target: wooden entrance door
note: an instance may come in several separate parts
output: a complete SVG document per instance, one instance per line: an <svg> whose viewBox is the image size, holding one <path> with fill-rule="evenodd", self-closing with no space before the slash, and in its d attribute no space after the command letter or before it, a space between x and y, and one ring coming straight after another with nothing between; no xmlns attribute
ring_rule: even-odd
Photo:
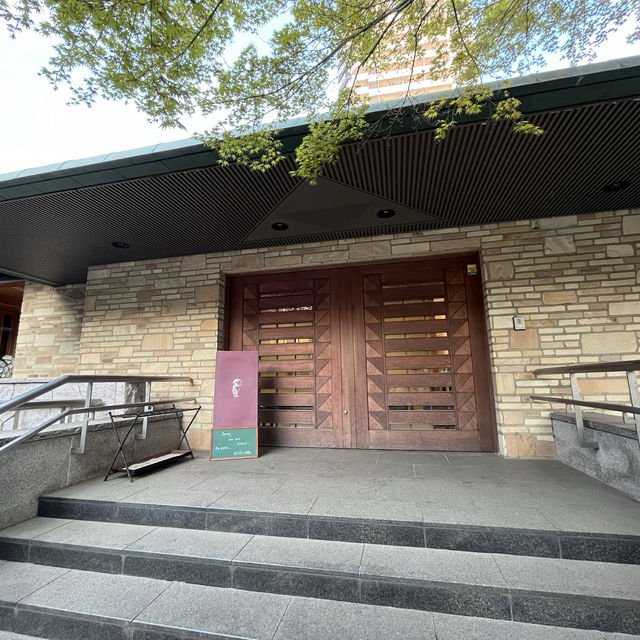
<svg viewBox="0 0 640 640"><path fill-rule="evenodd" d="M495 450L486 337L483 318L482 290L477 258L467 257L360 267L352 270L352 290L357 293L357 303L353 305L353 320L355 364L355 413L353 425L358 448L489 451Z"/></svg>
<svg viewBox="0 0 640 640"><path fill-rule="evenodd" d="M231 280L229 336L229 349L234 350L257 350L259 355L259 399L260 443L277 445L343 447L342 388L338 294L340 271L334 270L238 277Z"/></svg>
<svg viewBox="0 0 640 640"><path fill-rule="evenodd" d="M259 351L259 417L262 444L399 449L495 451L480 273L467 274L467 264L478 264L474 256L398 263L385 263L289 273L234 277L230 282L229 348Z"/></svg>

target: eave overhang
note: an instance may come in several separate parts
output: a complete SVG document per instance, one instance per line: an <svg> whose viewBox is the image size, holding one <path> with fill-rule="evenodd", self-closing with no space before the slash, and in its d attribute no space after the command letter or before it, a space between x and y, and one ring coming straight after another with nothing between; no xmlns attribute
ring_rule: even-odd
<svg viewBox="0 0 640 640"><path fill-rule="evenodd" d="M192 140L0 175L0 271L49 284L65 284L85 281L87 266L117 262L429 229L435 229L640 207L640 57L523 77L510 83L509 92L520 99L527 118L545 129L543 137L514 134L508 124L469 119L452 130L444 142L434 143L430 125L414 115L424 110L424 102L378 105L367 114L377 134L365 144L344 145L338 163L327 168L318 186L312 188L290 175L294 163L289 158L264 175L237 165L220 167L216 154ZM308 129L306 122L284 124L279 134L286 152L293 152ZM604 185L623 180L631 185L613 194L603 191ZM397 214L389 220L376 217L377 211L392 208ZM273 232L273 222L286 222L287 231ZM113 248L114 240L128 243L129 249Z"/></svg>

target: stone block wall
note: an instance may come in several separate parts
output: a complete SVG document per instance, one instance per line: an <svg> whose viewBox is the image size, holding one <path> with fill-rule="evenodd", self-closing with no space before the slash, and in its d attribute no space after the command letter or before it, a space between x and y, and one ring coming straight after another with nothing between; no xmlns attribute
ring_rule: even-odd
<svg viewBox="0 0 640 640"><path fill-rule="evenodd" d="M15 378L40 377L54 377L77 372L80 350L80 339L84 310L85 284L80 284L56 288L27 282L25 286L16 347L16 355L13 373Z"/></svg>
<svg viewBox="0 0 640 640"><path fill-rule="evenodd" d="M566 381L559 386L558 378L535 379L531 371L543 366L637 358L640 339L640 210L611 212L403 234L125 263L89 269L78 368L79 373L165 374L193 376L195 386L164 390L186 392L197 396L204 407L191 444L205 448L211 423L216 350L223 344L224 279L226 274L344 264L352 262L411 258L443 254L478 252L482 270L500 449L506 456L554 456L549 405L528 401L530 393L566 392ZM620 398L618 384L602 376L588 379L599 398ZM513 331L512 316L522 316L527 324L525 331ZM35 304L34 289L25 290L25 300ZM30 345L25 335L22 345Z"/></svg>

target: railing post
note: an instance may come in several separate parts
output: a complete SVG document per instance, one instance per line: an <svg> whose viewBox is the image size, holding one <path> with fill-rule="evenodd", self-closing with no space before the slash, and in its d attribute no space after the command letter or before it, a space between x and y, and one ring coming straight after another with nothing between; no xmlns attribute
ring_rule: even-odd
<svg viewBox="0 0 640 640"><path fill-rule="evenodd" d="M145 440L147 436L148 417L144 416L142 420L142 428L140 433L135 435L135 439L140 440ZM150 401L151 397L151 382L146 380L145 385L145 395L144 400L146 403ZM149 406L145 404L144 409L145 412L149 410Z"/></svg>
<svg viewBox="0 0 640 640"><path fill-rule="evenodd" d="M627 378L632 407L640 408L640 391L638 387L638 381L636 371L627 371ZM631 414L632 421L635 422L637 439L640 447L640 414ZM626 414L622 414L626 423L627 421Z"/></svg>
<svg viewBox="0 0 640 640"><path fill-rule="evenodd" d="M584 430L584 421L582 407L578 405L573 405L574 410L578 445L583 448L599 449L599 445L595 442L586 440ZM570 373L570 381L573 400L581 400L581 393L578 382L576 373Z"/></svg>
<svg viewBox="0 0 640 640"><path fill-rule="evenodd" d="M84 421L82 427L79 446L71 448L71 452L77 454L83 454L85 450L87 430L89 421L93 416L93 413L87 413ZM91 407L91 403L93 387L93 382L88 382L87 387L84 407L87 408Z"/></svg>

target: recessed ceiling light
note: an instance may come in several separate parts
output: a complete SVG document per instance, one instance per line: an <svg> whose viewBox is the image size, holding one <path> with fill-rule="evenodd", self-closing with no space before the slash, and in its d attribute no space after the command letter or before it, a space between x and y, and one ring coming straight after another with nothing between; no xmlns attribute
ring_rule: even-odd
<svg viewBox="0 0 640 640"><path fill-rule="evenodd" d="M120 249L127 249L131 246L128 243L119 241L115 241L111 243L112 247Z"/></svg>
<svg viewBox="0 0 640 640"><path fill-rule="evenodd" d="M271 228L275 231L284 231L288 229L288 224L287 224L283 222L276 222L271 225Z"/></svg>
<svg viewBox="0 0 640 640"><path fill-rule="evenodd" d="M630 182L626 180L620 180L606 185L601 189L606 193L614 193L622 190L630 186Z"/></svg>
<svg viewBox="0 0 640 640"><path fill-rule="evenodd" d="M395 210L391 209L384 209L380 210L376 213L377 217L383 219L387 219L392 217L396 214Z"/></svg>

